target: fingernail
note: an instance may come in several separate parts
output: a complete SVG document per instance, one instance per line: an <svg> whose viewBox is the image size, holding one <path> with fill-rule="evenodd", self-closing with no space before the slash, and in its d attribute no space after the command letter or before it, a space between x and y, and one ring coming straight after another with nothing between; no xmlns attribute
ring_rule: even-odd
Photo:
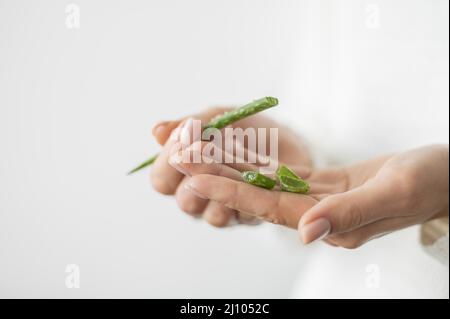
<svg viewBox="0 0 450 319"><path fill-rule="evenodd" d="M320 218L316 220L302 226L301 225L300 233L302 241L306 244L321 240L328 236L331 231L331 224L326 218Z"/></svg>
<svg viewBox="0 0 450 319"><path fill-rule="evenodd" d="M181 130L180 139L181 144L187 146L191 144L191 132L193 129L193 119L191 118L189 118L185 123L182 128Z"/></svg>
<svg viewBox="0 0 450 319"><path fill-rule="evenodd" d="M203 199L208 199L207 197L197 191L190 183L189 181L184 187L186 188L184 189L186 189L192 193L196 196Z"/></svg>

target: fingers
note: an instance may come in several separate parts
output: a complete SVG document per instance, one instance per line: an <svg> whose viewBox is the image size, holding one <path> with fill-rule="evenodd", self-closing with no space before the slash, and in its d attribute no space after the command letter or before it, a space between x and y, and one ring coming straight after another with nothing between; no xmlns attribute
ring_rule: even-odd
<svg viewBox="0 0 450 319"><path fill-rule="evenodd" d="M236 217L237 223L249 225L258 225L262 221L254 216L233 210L221 204L212 201L211 203L203 213L204 219L212 225L216 227L223 227L229 225L231 220ZM171 165L186 176L194 176L203 174L207 174L225 177L233 180L242 181L241 172L227 165L216 163L209 164L199 163L180 162L180 163L171 161ZM189 179L185 179L179 187L179 190L183 197L182 201L186 200L190 197L185 192L190 193L192 197L200 198L195 195L185 189L185 182ZM184 205L180 204L178 205L185 211L189 212L195 209L189 204L185 203ZM233 218L226 218L231 212ZM252 166L250 170L256 170L258 169ZM184 191L180 191L182 187Z"/></svg>
<svg viewBox="0 0 450 319"><path fill-rule="evenodd" d="M177 203L180 209L188 214L193 216L198 217L203 213L208 204L208 200L195 196L192 192L188 191L185 187L190 178L186 176L181 182L178 187L175 195Z"/></svg>
<svg viewBox="0 0 450 319"><path fill-rule="evenodd" d="M221 228L229 225L230 221L234 218L235 214L234 210L214 201L209 201L209 202L203 214L203 219L213 226Z"/></svg>
<svg viewBox="0 0 450 319"><path fill-rule="evenodd" d="M186 212L186 213L195 217L201 217L210 224L215 227L222 227L229 226L232 220L236 218L240 224L255 225L261 222L253 216L241 213L227 207L222 204L202 198L188 190L185 187L190 178L186 176L180 184L176 193L176 198L178 205L182 211Z"/></svg>
<svg viewBox="0 0 450 319"><path fill-rule="evenodd" d="M206 163L203 161L205 160L195 147L193 148L197 150L190 149L185 152L183 159L189 159L180 161L174 156L170 158L169 163L176 169L180 172L184 174L189 176L193 176L203 174L207 174L221 176L229 178L235 180L241 180L241 172L229 166L222 164L213 162L213 159L207 158L208 162ZM196 153L201 160L196 163L191 160L196 157Z"/></svg>
<svg viewBox="0 0 450 319"><path fill-rule="evenodd" d="M216 162L216 160L203 154L203 149L207 146L209 142L197 141L189 147L176 154L169 159L169 164L183 174L189 176L204 174L216 175L226 177L235 180L240 181L242 180L241 173L243 171L250 170L257 171L258 167L252 164L248 163L236 164L238 163L221 164L221 161Z"/></svg>
<svg viewBox="0 0 450 319"><path fill-rule="evenodd" d="M186 128L183 130L184 125L189 123L192 125L196 125L190 121L183 119L184 120L162 122L155 126L153 130L153 133L160 144L165 144L162 151L153 165L151 172L151 182L154 188L160 193L170 195L174 194L184 175L182 174L169 165L169 161L170 155L176 151L179 141L184 142L190 138L196 131L193 127ZM212 118L228 110L228 108L211 108L206 111L194 117L204 122L208 121Z"/></svg>
<svg viewBox="0 0 450 319"><path fill-rule="evenodd" d="M229 166L222 164L214 163L210 164L198 163L171 163L171 165L184 174L188 176L193 176L205 174L220 176L228 178L237 181L242 181L241 172ZM257 218L253 215L240 212L235 212L238 222L242 224L252 225L256 225L261 223L261 219ZM258 168L253 167L248 170L257 170Z"/></svg>
<svg viewBox="0 0 450 319"><path fill-rule="evenodd" d="M191 163L191 161L178 161L173 158L169 160L172 166L180 172L188 176L193 176L203 174L222 176L238 181L242 181L241 172L246 171L258 171L259 167L249 163L234 163L222 164L214 162L210 163L206 163L202 161L199 163ZM337 189L334 184L328 184L316 182L310 182L310 195L323 194L332 194L337 192ZM190 146L189 152L186 156L186 158L191 159L195 158L195 153L202 153L200 150L208 142L196 142L202 144L197 146L194 144ZM296 172L305 172L305 170L310 170L310 168L296 168ZM266 176L276 179L275 174ZM200 154L197 158L202 159L202 155ZM304 176L307 174L301 175L300 176Z"/></svg>
<svg viewBox="0 0 450 319"><path fill-rule="evenodd" d="M238 171L226 165L222 164L212 163L214 164L192 163L171 163L174 167L180 171L191 176L206 174L220 176L228 178L234 180L238 181L242 180L241 173Z"/></svg>
<svg viewBox="0 0 450 319"><path fill-rule="evenodd" d="M386 181L386 185L379 185L379 183L369 183L344 193L332 195L324 199L320 203L304 214L299 224L299 229L303 242L306 244L322 239L331 234L338 234L351 231L376 221L389 217L395 209L392 204L394 201L390 200L395 191Z"/></svg>
<svg viewBox="0 0 450 319"><path fill-rule="evenodd" d="M195 132L200 130L201 128L197 127L200 123L190 118L180 124L176 129L172 131L171 135L165 144L162 151L153 165L151 172L151 182L153 186L158 192L169 195L174 194L184 175L170 165L169 160L171 156L178 153L181 149L190 145L194 141L190 138L200 138L200 136L195 136Z"/></svg>
<svg viewBox="0 0 450 319"><path fill-rule="evenodd" d="M184 175L179 172L169 165L169 159L174 150L172 149L177 145L179 137L181 128L179 127L172 133L172 137L168 139L161 152L154 164L151 170L150 177L151 183L155 190L163 194L169 195L173 195L177 189Z"/></svg>
<svg viewBox="0 0 450 319"><path fill-rule="evenodd" d="M287 226L292 228L296 228L302 214L317 203L314 199L308 196L267 190L223 177L211 175L198 175L192 177L186 186L190 190L199 195L222 204L229 208L247 213L273 223Z"/></svg>

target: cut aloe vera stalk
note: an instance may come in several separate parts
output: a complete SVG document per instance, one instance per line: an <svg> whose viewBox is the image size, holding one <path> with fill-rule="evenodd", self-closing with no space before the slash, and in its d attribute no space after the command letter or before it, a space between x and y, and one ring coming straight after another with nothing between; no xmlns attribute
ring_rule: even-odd
<svg viewBox="0 0 450 319"><path fill-rule="evenodd" d="M293 171L286 166L283 165L282 167L281 165L277 171L277 175L280 176L287 176L296 179L301 179L300 177L296 175Z"/></svg>
<svg viewBox="0 0 450 319"><path fill-rule="evenodd" d="M139 165L139 166L135 168L129 172L128 171L128 175L130 175L148 166L153 164L157 159L158 158L158 154L156 155L155 155Z"/></svg>
<svg viewBox="0 0 450 319"><path fill-rule="evenodd" d="M280 183L282 192L283 191L302 194L305 194L309 192L310 188L309 184L305 181L299 178L293 178L289 176L283 175L285 176L279 176L278 175Z"/></svg>
<svg viewBox="0 0 450 319"><path fill-rule="evenodd" d="M276 181L257 172L251 171L247 171L242 173L242 176L245 182L252 185L264 188L270 190L274 188L276 184Z"/></svg>
<svg viewBox="0 0 450 319"><path fill-rule="evenodd" d="M304 194L309 193L310 188L309 184L296 174L290 169L285 165L279 167L277 171L277 175L280 182L282 192L283 191Z"/></svg>

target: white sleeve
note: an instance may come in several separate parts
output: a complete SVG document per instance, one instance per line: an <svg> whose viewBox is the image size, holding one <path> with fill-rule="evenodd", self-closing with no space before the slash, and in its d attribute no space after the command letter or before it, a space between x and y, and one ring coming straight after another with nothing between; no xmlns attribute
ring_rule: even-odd
<svg viewBox="0 0 450 319"><path fill-rule="evenodd" d="M449 221L448 217L444 218L431 221L423 225L421 231L421 238L422 244L427 252L447 266L449 265Z"/></svg>

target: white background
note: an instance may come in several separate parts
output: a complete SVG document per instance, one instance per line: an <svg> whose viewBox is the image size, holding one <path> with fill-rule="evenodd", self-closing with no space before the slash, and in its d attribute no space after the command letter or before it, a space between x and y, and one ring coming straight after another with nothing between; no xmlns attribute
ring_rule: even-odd
<svg viewBox="0 0 450 319"><path fill-rule="evenodd" d="M217 104L238 104L267 95L277 96L282 104L270 114L300 130L326 161L341 163L429 143L448 143L448 0L349 1L266 1L256 0L200 1L74 1L80 8L80 29L67 29L65 8L71 2L43 0L35 1L0 0L0 297L256 297L289 297L292 291L294 279L315 250L301 247L293 231L274 231L275 226L217 230L180 212L172 198L159 195L150 189L146 172L128 178L125 173L134 165L159 149L150 134L152 125L161 120L177 118ZM65 266L76 263L81 269L81 289L66 289Z"/></svg>

